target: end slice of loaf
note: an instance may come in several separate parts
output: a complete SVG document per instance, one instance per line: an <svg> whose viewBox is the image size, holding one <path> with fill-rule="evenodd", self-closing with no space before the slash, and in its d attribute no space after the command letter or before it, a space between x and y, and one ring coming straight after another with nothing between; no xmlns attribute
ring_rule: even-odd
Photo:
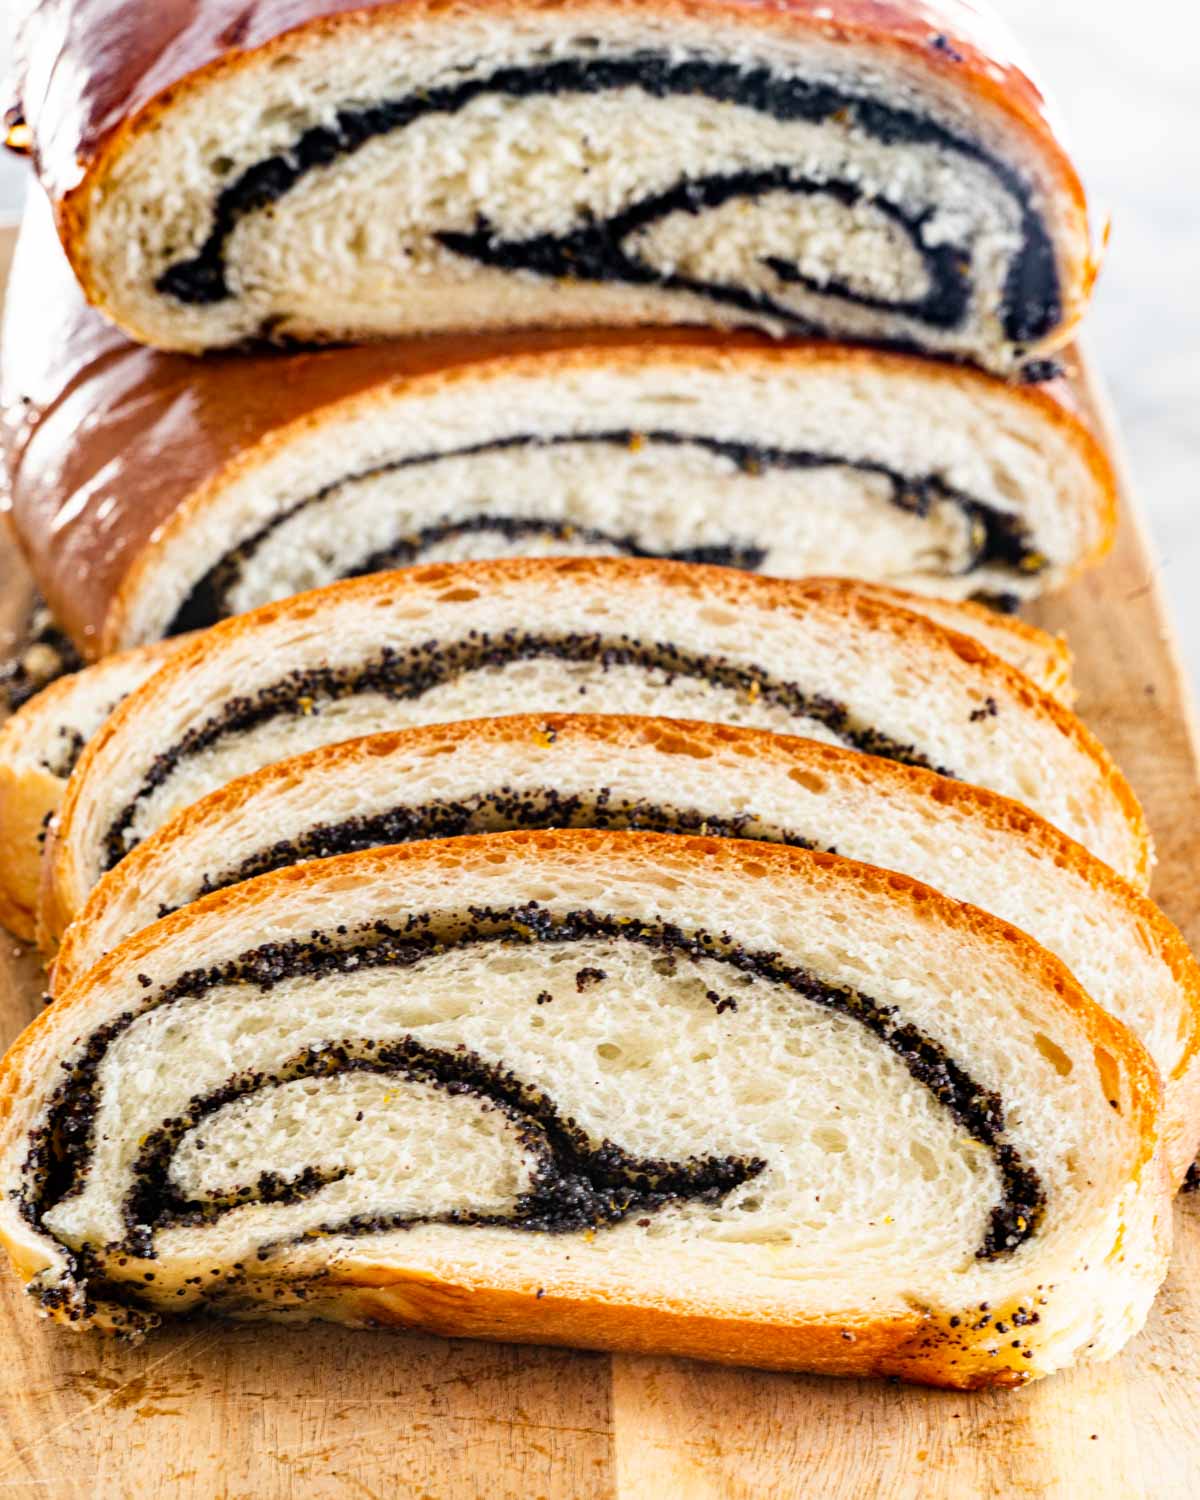
<svg viewBox="0 0 1200 1500"><path fill-rule="evenodd" d="M24 1033L0 1072L0 1233L40 1308L66 1323L138 1331L164 1314L208 1311L418 1326L440 1332L675 1353L825 1373L896 1375L950 1386L1015 1385L1075 1361L1112 1356L1139 1327L1165 1269L1166 1197L1158 1153L1159 1083L1135 1037L1086 998L1064 967L1018 931L898 875L807 851L727 840L580 830L474 836L360 853L271 873L178 912L117 948Z"/></svg>
<svg viewBox="0 0 1200 1500"><path fill-rule="evenodd" d="M114 707L158 668L181 643L170 641L113 656L96 665L53 682L0 725L0 923L22 939L34 938L43 845L47 825L60 803L69 777L85 745Z"/></svg>

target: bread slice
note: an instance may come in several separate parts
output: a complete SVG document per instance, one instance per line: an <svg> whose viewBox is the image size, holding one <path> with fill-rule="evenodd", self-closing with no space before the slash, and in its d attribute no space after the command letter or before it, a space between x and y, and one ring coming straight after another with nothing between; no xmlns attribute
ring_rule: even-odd
<svg viewBox="0 0 1200 1500"><path fill-rule="evenodd" d="M178 639L107 659L56 684L52 690L23 706L0 730L0 922L25 939L33 936L42 855L42 832L48 816L57 810L66 789L66 780L85 744L124 695L151 675L179 643ZM949 603L885 590L879 596L973 637L1030 676L1054 696L1068 702L1074 697L1070 677L1071 656L1065 641L1012 618L972 604Z"/></svg>
<svg viewBox="0 0 1200 1500"><path fill-rule="evenodd" d="M513 828L569 827L646 829L683 834L702 833L816 848L904 874L1018 926L1065 963L1088 995L1139 1035L1165 1082L1164 1146L1172 1181L1180 1182L1200 1148L1200 970L1174 924L1100 861L1031 812L993 793L919 769L804 739L700 722L575 715L519 716L397 731L319 748L237 780L172 818L102 879L66 933L53 966L52 992L61 995L122 940L202 896L271 870L358 849Z"/></svg>
<svg viewBox="0 0 1200 1500"><path fill-rule="evenodd" d="M0 1074L0 1235L40 1307L64 1322L137 1331L163 1314L196 1311L416 1326L444 1333L655 1351L827 1373L896 1375L950 1386L1014 1385L1084 1358L1107 1358L1139 1327L1165 1268L1166 1200L1158 1157L1159 1087L1153 1065L1133 1035L1089 1001L1063 966L1015 929L896 875L807 851L727 840L577 830L478 836L369 851L276 872L207 898L127 941L24 1033Z"/></svg>
<svg viewBox="0 0 1200 1500"><path fill-rule="evenodd" d="M86 744L116 705L155 671L181 643L172 641L113 656L92 667L54 681L0 725L0 923L26 941L34 936L45 826L60 804L69 776Z"/></svg>
<svg viewBox="0 0 1200 1500"><path fill-rule="evenodd" d="M650 554L722 562L782 576L837 573L953 596L1022 600L1058 586L1107 550L1115 524L1113 466L1060 379L1045 386L1013 385L972 369L891 352L680 330L441 337L326 350L192 359L140 349L83 304L42 202L26 216L12 273L2 367L12 519L42 589L87 654L133 646L356 573L423 560L552 552Z"/></svg>
<svg viewBox="0 0 1200 1500"><path fill-rule="evenodd" d="M75 268L90 297L142 342L192 352L263 337L332 340L447 330L619 324L739 325L915 347L1008 371L1063 342L1087 305L1095 268L1084 193L1033 81L1011 62L1010 43L995 23L955 0L747 5L737 0L580 0L552 6L509 0L419 0L351 6L340 0L191 7L187 17L134 0L69 0L66 9L38 7L20 35L25 120Z"/></svg>
<svg viewBox="0 0 1200 1500"><path fill-rule="evenodd" d="M46 859L41 925L49 940L60 935L102 875L175 812L236 777L306 749L378 730L527 711L598 711L698 718L803 734L946 772L1023 800L1133 880L1145 884L1151 858L1144 818L1130 789L1099 745L1073 716L974 641L892 603L878 590L837 580L779 581L719 568L610 559L526 559L420 567L343 582L222 623L200 636L117 710L85 750L68 787Z"/></svg>

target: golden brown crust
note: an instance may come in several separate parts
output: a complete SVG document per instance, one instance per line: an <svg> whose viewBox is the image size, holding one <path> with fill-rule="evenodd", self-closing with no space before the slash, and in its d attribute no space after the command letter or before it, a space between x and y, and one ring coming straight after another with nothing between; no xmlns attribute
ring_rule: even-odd
<svg viewBox="0 0 1200 1500"><path fill-rule="evenodd" d="M54 951L73 918L70 890L72 882L73 867L69 863L57 829L53 823L48 830L40 869L37 912L34 937L43 954L48 955Z"/></svg>
<svg viewBox="0 0 1200 1500"><path fill-rule="evenodd" d="M71 696L72 678L65 678L51 684L0 726L0 924L25 942L35 938L42 856L42 842L47 819L56 811L67 782L27 753L26 745L42 716L57 714Z"/></svg>
<svg viewBox="0 0 1200 1500"><path fill-rule="evenodd" d="M174 695L194 665L257 629L280 620L310 618L335 603L378 607L400 594L446 587L448 598L458 591L485 592L502 584L527 583L547 587L562 577L598 581L608 590L637 583L723 601L735 608L751 608L800 616L811 607L824 607L845 620L856 617L918 651L950 652L978 670L981 682L1044 718L1093 763L1128 828L1131 874L1142 889L1147 885L1154 855L1144 815L1132 789L1098 739L1068 710L972 638L955 633L925 617L884 601L888 591L843 580L778 580L692 563L580 557L576 558L524 558L451 564L437 563L353 579L267 605L248 614L225 620L181 647L147 685L124 701L87 745L72 776L44 859L40 924L51 939L60 937L85 898L71 843L74 822L94 763L116 734L144 712L156 694Z"/></svg>
<svg viewBox="0 0 1200 1500"><path fill-rule="evenodd" d="M0 760L0 925L25 942L35 938L41 863L41 840L46 822L56 809L64 784L60 779L36 767L17 769Z"/></svg>
<svg viewBox="0 0 1200 1500"><path fill-rule="evenodd" d="M1010 386L981 372L903 354L813 342L775 343L760 335L677 329L446 336L298 353L214 354L201 361L135 346L85 304L56 244L44 205L34 204L21 233L3 353L3 397L8 413L6 448L13 521L41 589L57 618L86 655L93 658L131 645L130 611L146 579L187 526L231 485L312 429L403 396L419 397L472 381L541 370L643 366L648 360L712 369L875 367L959 390L970 388L1028 406L1075 448L1092 473L1101 510L1092 523L1098 541L1079 569L1103 557L1115 535L1116 485L1112 463L1063 380L1044 386ZM1032 636L1033 628L1008 620L1005 628ZM974 607L996 629L999 617Z"/></svg>
<svg viewBox="0 0 1200 1500"><path fill-rule="evenodd" d="M105 195L122 152L134 136L150 129L181 92L194 91L217 77L258 65L346 29L417 21L432 24L466 10L502 14L520 8L516 0L257 0L183 0L149 10L137 0L61 0L54 12L36 11L19 31L17 51L23 114L32 131L41 181L56 205L60 234L89 300L103 300L85 248L92 205ZM777 38L817 37L827 43L869 49L925 74L935 88L962 100L992 128L1020 139L1029 156L1036 156L1059 201L1064 318L1046 347L1063 343L1084 312L1097 269L1083 184L1056 134L1049 108L1038 86L1011 58L1011 42L997 24L960 0L781 0L769 7L750 0L654 0L657 15L729 21ZM589 11L628 11L630 0L590 0ZM561 9L571 0L540 0L539 10Z"/></svg>
<svg viewBox="0 0 1200 1500"><path fill-rule="evenodd" d="M939 1318L919 1311L892 1319L853 1317L794 1323L716 1315L686 1304L650 1307L596 1297L567 1297L530 1284L517 1291L385 1266L364 1266L335 1272L305 1304L313 1314L360 1326L409 1328L442 1336L581 1347L614 1352L671 1355L721 1364L845 1377L886 1378L953 1390L1016 1389L1030 1382L1029 1364L1003 1343L994 1352L959 1344Z"/></svg>
<svg viewBox="0 0 1200 1500"><path fill-rule="evenodd" d="M922 1337L933 1321L918 1313L888 1321L844 1320L787 1325L746 1318L720 1317L681 1307L647 1307L589 1297L568 1297L531 1286L518 1291L437 1279L432 1276L380 1266L343 1270L322 1284L321 1304L341 1320L373 1326L410 1328L439 1335L698 1358L707 1362L840 1376L889 1377L955 1389L1020 1386L1029 1377L1002 1360L956 1361L944 1342L935 1354Z"/></svg>
<svg viewBox="0 0 1200 1500"><path fill-rule="evenodd" d="M397 12L401 19L450 15L465 9L520 9L512 0L389 0L192 0L147 8L137 0L64 0L26 16L17 31L22 113L33 134L40 174L51 196L59 200L77 188L109 148L114 133L130 129L144 109L183 82L246 66L255 56L296 47L298 28L328 33L341 26L365 26ZM787 34L815 33L831 40L878 46L908 54L935 75L980 96L1063 159L1060 170L1082 206L1083 187L1056 142L1045 97L1012 55L1012 42L996 22L960 0L784 0L769 9L741 0L683 0L669 7L679 14L718 19L727 18ZM55 64L67 77L52 76Z"/></svg>

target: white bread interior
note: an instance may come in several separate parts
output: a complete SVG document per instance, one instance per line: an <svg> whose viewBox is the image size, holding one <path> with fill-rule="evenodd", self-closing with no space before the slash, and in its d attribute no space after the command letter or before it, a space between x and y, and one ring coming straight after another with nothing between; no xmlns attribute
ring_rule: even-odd
<svg viewBox="0 0 1200 1500"><path fill-rule="evenodd" d="M220 1312L421 1323L447 1331L704 1353L686 1333L695 1318L710 1357L859 1373L895 1373L946 1384L1014 1383L1084 1358L1110 1357L1140 1325L1164 1270L1157 1075L1134 1037L1085 998L1064 968L1014 929L895 875L804 851L730 841L580 831L467 838L361 853L275 873L211 897L129 940L35 1022L7 1057L0 1085L0 1233L42 1307L77 1325L142 1326L118 1304L182 1313L203 1299ZM364 1037L379 1045L405 1038L453 1052L459 1046L541 1090L594 1141L669 1160L753 1155L764 1170L711 1200L681 1199L579 1234L435 1223L345 1233L349 1214L509 1212L530 1181L530 1158L501 1115L398 1079L388 1091L353 1073L273 1084L284 1061L313 1046L337 1074L337 1045ZM702 954L764 954L893 1009L897 1037L913 1026L1000 1103L1002 1140L1038 1178L1045 1205L1036 1225L1022 1219L991 1253L977 1254L1000 1186L997 1159L866 1025L759 972ZM261 980L220 967L249 948L358 943L382 921L401 934L480 910L523 909L542 924L588 910L613 919L612 934L548 944L515 931L508 942L442 946L399 968L348 957L314 977L295 977L274 957ZM264 1170L290 1182L306 1165L335 1170L335 1178L291 1201L243 1201L212 1220L151 1222L134 1252L124 1211L139 1151L172 1116L185 1127L164 1171L183 1197L223 1196ZM29 1185L31 1133L47 1123L51 1095L102 1025L118 1023L98 1059L94 1122L74 1189L29 1221L17 1198ZM620 932L648 933L664 922L711 939L669 961ZM96 1306L71 1255L99 1253L111 1304ZM248 1069L249 1089L213 1112L199 1102ZM156 1003L181 974L216 976L164 1006Z"/></svg>
<svg viewBox="0 0 1200 1500"><path fill-rule="evenodd" d="M952 632L976 639L986 650L1032 681L1038 688L1068 708L1076 702L1077 692L1071 677L1074 659L1066 634L1053 634L1016 616L1003 613L971 600L949 600L862 581L856 585L864 597L874 597L925 617Z"/></svg>
<svg viewBox="0 0 1200 1500"><path fill-rule="evenodd" d="M1063 961L1090 997L1137 1033L1165 1081L1165 1151L1173 1181L1182 1180L1200 1145L1200 972L1178 930L1153 906L1094 857L1026 810L988 792L913 768L806 740L711 724L574 715L522 716L403 731L320 748L232 783L175 816L102 879L65 935L52 970L52 993L61 995L122 940L205 894L271 868L410 838L444 836L447 817L466 834L526 826L661 827L663 814L682 830L804 844L906 875L1017 926ZM366 824L398 810L427 808L426 823Z"/></svg>

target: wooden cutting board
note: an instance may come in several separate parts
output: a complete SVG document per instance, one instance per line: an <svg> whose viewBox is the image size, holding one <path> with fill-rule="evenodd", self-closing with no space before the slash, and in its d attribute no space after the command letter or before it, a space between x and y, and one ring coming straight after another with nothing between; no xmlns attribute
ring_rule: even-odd
<svg viewBox="0 0 1200 1500"><path fill-rule="evenodd" d="M195 1323L160 1332L133 1349L41 1325L5 1268L0 1273L0 1497L154 1497L158 1500L274 1500L278 1497L411 1497L415 1500L829 1500L1037 1496L1049 1500L1193 1500L1200 1495L1200 1200L1200 1194L1177 1207L1177 1248L1171 1274L1144 1332L1118 1360L1058 1376L1019 1392L969 1395L708 1367L697 1363L458 1342L392 1333ZM1135 504L1127 484L1120 544L1105 567L1038 612L1039 623L1068 633L1077 653L1081 713L1117 755L1145 803L1159 846L1156 895L1195 946L1200 944L1200 782L1195 725ZM40 1007L38 965L31 953L0 933L0 1043L5 1045ZM0 539L0 652L16 644L30 595L15 549ZM1110 417L1091 381L1084 391L1111 437ZM0 240L0 274L9 247Z"/></svg>

